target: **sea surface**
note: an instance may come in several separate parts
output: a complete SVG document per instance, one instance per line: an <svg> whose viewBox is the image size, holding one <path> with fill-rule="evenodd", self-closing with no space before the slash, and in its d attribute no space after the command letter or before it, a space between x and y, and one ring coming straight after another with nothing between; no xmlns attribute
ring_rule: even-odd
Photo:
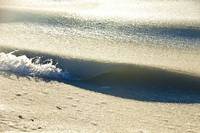
<svg viewBox="0 0 200 133"><path fill-rule="evenodd" d="M20 76L39 78L46 80L53 80L71 84L99 92L127 98L132 98L133 95L128 96L120 95L120 93L115 94L115 89L111 90L108 88L143 88L136 91L142 92L150 88L159 88L157 97L164 90L168 90L164 98L154 97L153 92L150 98L144 98L136 97L140 100L145 100L167 102L200 102L197 92L192 91L200 88L200 4L199 0L180 0L174 1L170 0L166 1L160 0L82 0L10 0L6 1L0 0L0 70L3 75L14 74ZM180 94L180 101L173 99L175 94ZM191 97L187 99L185 96L191 92ZM100 89L96 89L97 86L104 86ZM183 89L188 91L182 92Z"/></svg>

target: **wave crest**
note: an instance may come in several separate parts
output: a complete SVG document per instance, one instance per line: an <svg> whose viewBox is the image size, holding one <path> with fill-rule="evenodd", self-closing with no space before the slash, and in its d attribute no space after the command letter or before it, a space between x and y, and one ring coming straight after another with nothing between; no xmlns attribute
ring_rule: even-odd
<svg viewBox="0 0 200 133"><path fill-rule="evenodd" d="M60 79L58 80L64 79L68 79L69 75L68 72L64 72L60 67L59 69L56 65L58 64L53 64L53 60L48 60L42 61L40 57L30 58L29 58L25 55L17 56L13 54L15 51L8 53L1 52L0 55L0 70L3 71L8 71L19 75L28 76L38 77L52 79Z"/></svg>

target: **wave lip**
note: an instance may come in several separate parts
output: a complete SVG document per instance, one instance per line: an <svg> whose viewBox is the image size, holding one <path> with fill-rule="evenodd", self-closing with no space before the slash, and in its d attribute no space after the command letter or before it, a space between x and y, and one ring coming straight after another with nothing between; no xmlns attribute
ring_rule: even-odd
<svg viewBox="0 0 200 133"><path fill-rule="evenodd" d="M47 60L42 62L41 57L29 58L25 55L17 56L13 54L15 51L12 52L8 53L1 52L0 55L0 70L2 71L6 71L14 73L18 75L27 76L37 77L49 79L55 79L59 80L68 79L69 77L69 76L68 72L64 72L63 70L59 68L54 65L52 60Z"/></svg>

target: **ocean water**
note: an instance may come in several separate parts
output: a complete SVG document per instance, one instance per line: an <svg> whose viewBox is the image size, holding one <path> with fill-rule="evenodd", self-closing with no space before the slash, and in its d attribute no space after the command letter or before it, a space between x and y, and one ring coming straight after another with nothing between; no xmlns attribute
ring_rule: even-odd
<svg viewBox="0 0 200 133"><path fill-rule="evenodd" d="M160 86L166 88L170 86L182 88L200 88L200 2L197 0L188 1L184 0L173 1L153 0L148 1L144 0L81 0L11 0L7 1L0 1L0 71L9 72L22 76L29 76L56 80L65 82L71 80L87 83L107 85L145 85L145 87ZM18 50L15 52L11 51Z"/></svg>

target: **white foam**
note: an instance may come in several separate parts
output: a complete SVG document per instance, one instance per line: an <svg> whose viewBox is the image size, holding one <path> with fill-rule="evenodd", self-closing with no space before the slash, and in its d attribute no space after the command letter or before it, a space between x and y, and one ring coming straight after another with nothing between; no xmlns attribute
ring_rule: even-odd
<svg viewBox="0 0 200 133"><path fill-rule="evenodd" d="M6 71L14 73L19 75L28 76L39 77L51 79L65 79L69 77L68 73L67 72L63 72L63 70L54 65L52 60L46 60L45 63L39 63L42 62L40 57L33 58L29 58L25 55L17 56L13 54L16 51L9 53L0 52L0 71Z"/></svg>

